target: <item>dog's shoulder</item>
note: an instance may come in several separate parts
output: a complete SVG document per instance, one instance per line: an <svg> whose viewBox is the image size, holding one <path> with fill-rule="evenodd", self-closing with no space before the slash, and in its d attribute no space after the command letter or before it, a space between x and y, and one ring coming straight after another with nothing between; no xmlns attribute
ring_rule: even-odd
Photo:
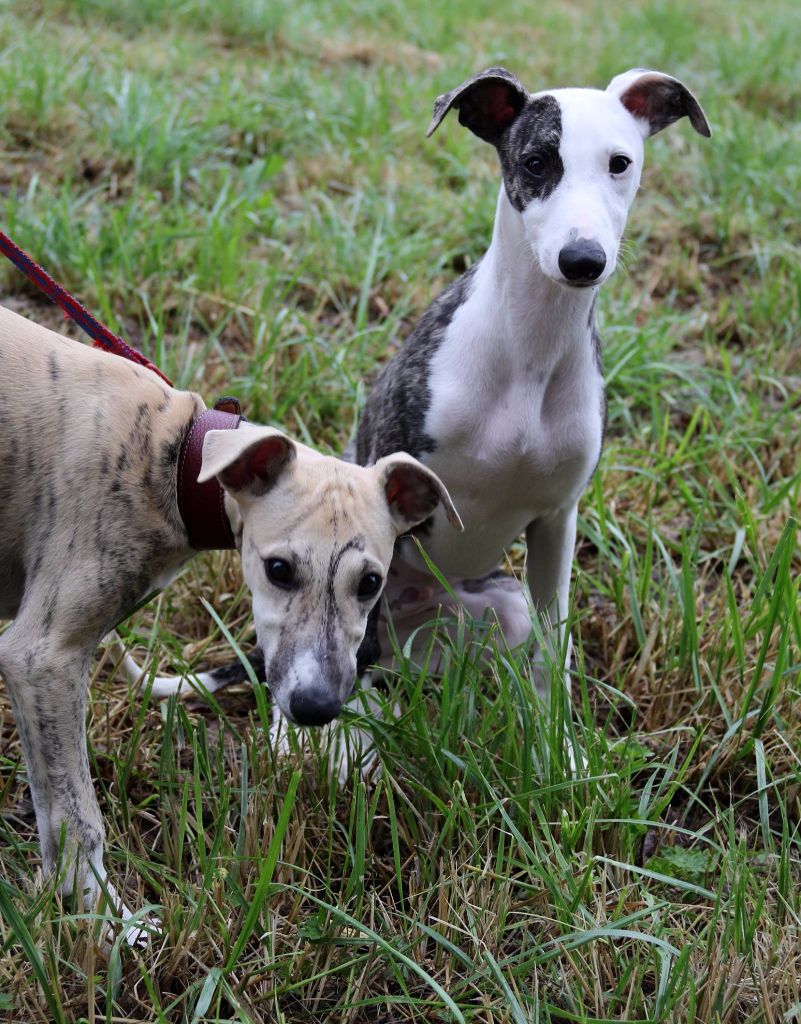
<svg viewBox="0 0 801 1024"><path fill-rule="evenodd" d="M424 425L431 398L429 381L431 360L441 344L456 312L471 294L480 261L477 261L432 302L398 352L380 371L374 383L360 419L356 443L356 458L359 463L368 464L396 451L404 451L416 457L434 450L436 441L425 433Z"/></svg>

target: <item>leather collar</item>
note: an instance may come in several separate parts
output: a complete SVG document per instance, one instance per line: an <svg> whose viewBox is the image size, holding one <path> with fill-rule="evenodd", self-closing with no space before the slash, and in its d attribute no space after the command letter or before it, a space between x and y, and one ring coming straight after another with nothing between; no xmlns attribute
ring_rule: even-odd
<svg viewBox="0 0 801 1024"><path fill-rule="evenodd" d="M218 400L213 409L207 409L193 420L183 441L178 458L177 481L177 501L180 514L185 526L191 547L197 550L235 549L236 545L224 504L224 491L216 477L201 484L196 481L201 468L203 443L206 433L211 430L237 429L243 418L238 399L225 397Z"/></svg>

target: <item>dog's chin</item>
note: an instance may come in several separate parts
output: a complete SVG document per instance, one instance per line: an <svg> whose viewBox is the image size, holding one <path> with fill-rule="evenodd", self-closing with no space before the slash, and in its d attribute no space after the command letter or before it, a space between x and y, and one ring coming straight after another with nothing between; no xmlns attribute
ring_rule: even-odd
<svg viewBox="0 0 801 1024"><path fill-rule="evenodd" d="M578 290L597 287L602 283L602 279L594 280L570 281L563 278L559 283L572 290Z"/></svg>
<svg viewBox="0 0 801 1024"><path fill-rule="evenodd" d="M577 291L597 287L601 284L603 279L592 281L588 280L572 281L567 280L561 273L552 274L546 272L545 275L551 282L567 291Z"/></svg>
<svg viewBox="0 0 801 1024"><path fill-rule="evenodd" d="M549 266L546 260L540 259L538 264L543 275L550 281L561 288L568 290L577 290L597 286L601 283L601 279L594 281L568 281L558 268Z"/></svg>

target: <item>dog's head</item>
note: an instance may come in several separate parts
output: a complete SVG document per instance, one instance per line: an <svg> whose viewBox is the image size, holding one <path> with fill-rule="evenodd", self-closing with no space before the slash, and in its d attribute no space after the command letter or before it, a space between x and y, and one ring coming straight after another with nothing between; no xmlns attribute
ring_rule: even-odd
<svg viewBox="0 0 801 1024"><path fill-rule="evenodd" d="M679 80L658 72L636 69L615 77L606 90L568 88L530 95L514 75L503 68L490 68L437 99L427 135L432 134L451 108L458 108L460 123L498 149L507 200L522 219L525 237L542 272L556 282L575 287L597 286L613 273L628 212L638 187L642 168L644 139L686 115L697 133L708 137L711 131L699 103Z"/></svg>
<svg viewBox="0 0 801 1024"><path fill-rule="evenodd" d="M357 651L364 637L368 614L382 593L397 537L424 520L441 504L454 528L463 528L446 490L438 477L409 455L397 454L379 460L373 467L361 467L313 451L273 429L244 423L235 431L209 431L204 441L200 483L216 475L227 495L226 505L241 554L244 576L252 595L256 633L264 655L267 684L283 715L302 725L323 725L337 716L355 683Z"/></svg>

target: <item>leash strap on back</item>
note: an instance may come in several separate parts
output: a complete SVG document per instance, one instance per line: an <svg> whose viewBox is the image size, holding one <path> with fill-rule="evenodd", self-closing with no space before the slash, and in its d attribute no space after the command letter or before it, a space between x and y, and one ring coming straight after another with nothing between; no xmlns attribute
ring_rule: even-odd
<svg viewBox="0 0 801 1024"><path fill-rule="evenodd" d="M200 485L197 480L202 460L203 439L209 430L237 429L243 418L238 400L234 398L221 398L213 409L204 411L191 424L180 449L177 479L177 497L180 514L187 530L190 545L197 550L233 549L236 544L224 506L224 492L218 480L212 479ZM4 233L0 231L0 251L94 341L94 346L129 360L154 372L172 388L172 382L153 363L102 324Z"/></svg>
<svg viewBox="0 0 801 1024"><path fill-rule="evenodd" d="M121 338L115 335L95 318L74 297L58 284L25 252L6 235L0 231L0 250L11 262L92 339L95 346L134 362L154 372L171 387L172 383L165 374L140 352L129 345Z"/></svg>

